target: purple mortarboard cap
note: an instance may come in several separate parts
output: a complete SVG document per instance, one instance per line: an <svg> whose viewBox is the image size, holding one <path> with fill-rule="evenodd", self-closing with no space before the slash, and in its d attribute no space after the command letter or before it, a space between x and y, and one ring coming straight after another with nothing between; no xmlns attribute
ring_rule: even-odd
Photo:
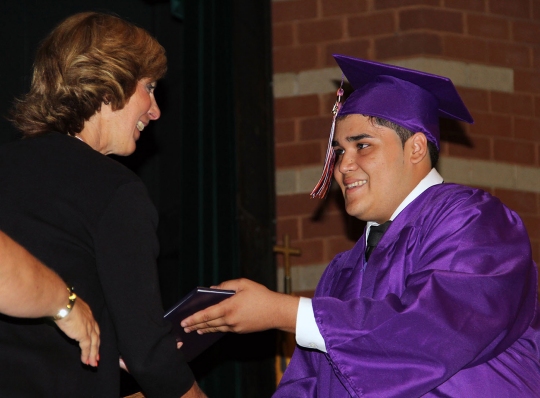
<svg viewBox="0 0 540 398"><path fill-rule="evenodd" d="M445 77L396 66L339 55L333 55L354 91L343 105L338 115L359 114L380 117L391 121L414 132L423 132L429 140L439 148L440 135L439 128L439 116L473 123L473 119L460 97L451 80Z"/></svg>
<svg viewBox="0 0 540 398"><path fill-rule="evenodd" d="M338 116L353 114L359 114L384 118L401 126L413 132L421 132L425 134L427 139L439 149L440 145L439 116L473 123L473 119L460 97L451 80L445 77L405 68L341 55L333 55L354 90L343 104L339 105L339 90L335 109ZM322 177L311 194L312 197L324 197L331 183L335 156L331 145L335 123L334 119Z"/></svg>

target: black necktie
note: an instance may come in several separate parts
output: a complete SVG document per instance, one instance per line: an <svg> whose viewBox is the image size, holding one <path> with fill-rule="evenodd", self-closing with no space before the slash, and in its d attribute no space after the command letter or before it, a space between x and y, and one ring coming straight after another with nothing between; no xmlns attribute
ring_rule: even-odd
<svg viewBox="0 0 540 398"><path fill-rule="evenodd" d="M371 226L367 240L367 245L365 253L366 262L368 260L373 250L377 245L391 223L391 221L389 221L377 226Z"/></svg>

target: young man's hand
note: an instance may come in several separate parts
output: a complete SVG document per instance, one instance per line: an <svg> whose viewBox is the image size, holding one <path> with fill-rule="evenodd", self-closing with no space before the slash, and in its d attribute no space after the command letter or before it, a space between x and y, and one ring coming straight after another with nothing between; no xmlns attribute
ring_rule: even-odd
<svg viewBox="0 0 540 398"><path fill-rule="evenodd" d="M289 332L295 333L299 298L272 291L260 284L247 279L239 279L224 282L217 286L212 286L216 288L237 291L234 295L215 305L198 312L183 320L180 325L189 333L195 331L200 334L216 332L224 332L247 333L273 329L278 329Z"/></svg>

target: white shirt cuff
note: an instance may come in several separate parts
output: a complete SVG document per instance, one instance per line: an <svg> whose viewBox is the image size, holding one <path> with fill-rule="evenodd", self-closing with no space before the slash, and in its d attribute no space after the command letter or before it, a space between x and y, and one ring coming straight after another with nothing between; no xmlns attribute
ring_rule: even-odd
<svg viewBox="0 0 540 398"><path fill-rule="evenodd" d="M303 297L300 298L297 315L296 330L296 340L297 344L303 347L318 350L326 353L326 346L323 338L316 323L311 299Z"/></svg>

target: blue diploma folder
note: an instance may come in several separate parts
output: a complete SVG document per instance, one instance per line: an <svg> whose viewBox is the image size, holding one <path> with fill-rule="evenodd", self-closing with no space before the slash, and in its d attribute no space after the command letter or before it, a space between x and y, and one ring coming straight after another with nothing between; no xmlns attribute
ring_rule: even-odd
<svg viewBox="0 0 540 398"><path fill-rule="evenodd" d="M180 324L180 322L187 317L203 309L216 304L233 295L236 291L201 287L197 287L182 299L165 314L164 318L168 320L172 323L172 332L177 341L183 342L181 349L188 362L192 360L211 345L221 338L225 334L221 332L209 333L200 335L195 331L186 334Z"/></svg>

